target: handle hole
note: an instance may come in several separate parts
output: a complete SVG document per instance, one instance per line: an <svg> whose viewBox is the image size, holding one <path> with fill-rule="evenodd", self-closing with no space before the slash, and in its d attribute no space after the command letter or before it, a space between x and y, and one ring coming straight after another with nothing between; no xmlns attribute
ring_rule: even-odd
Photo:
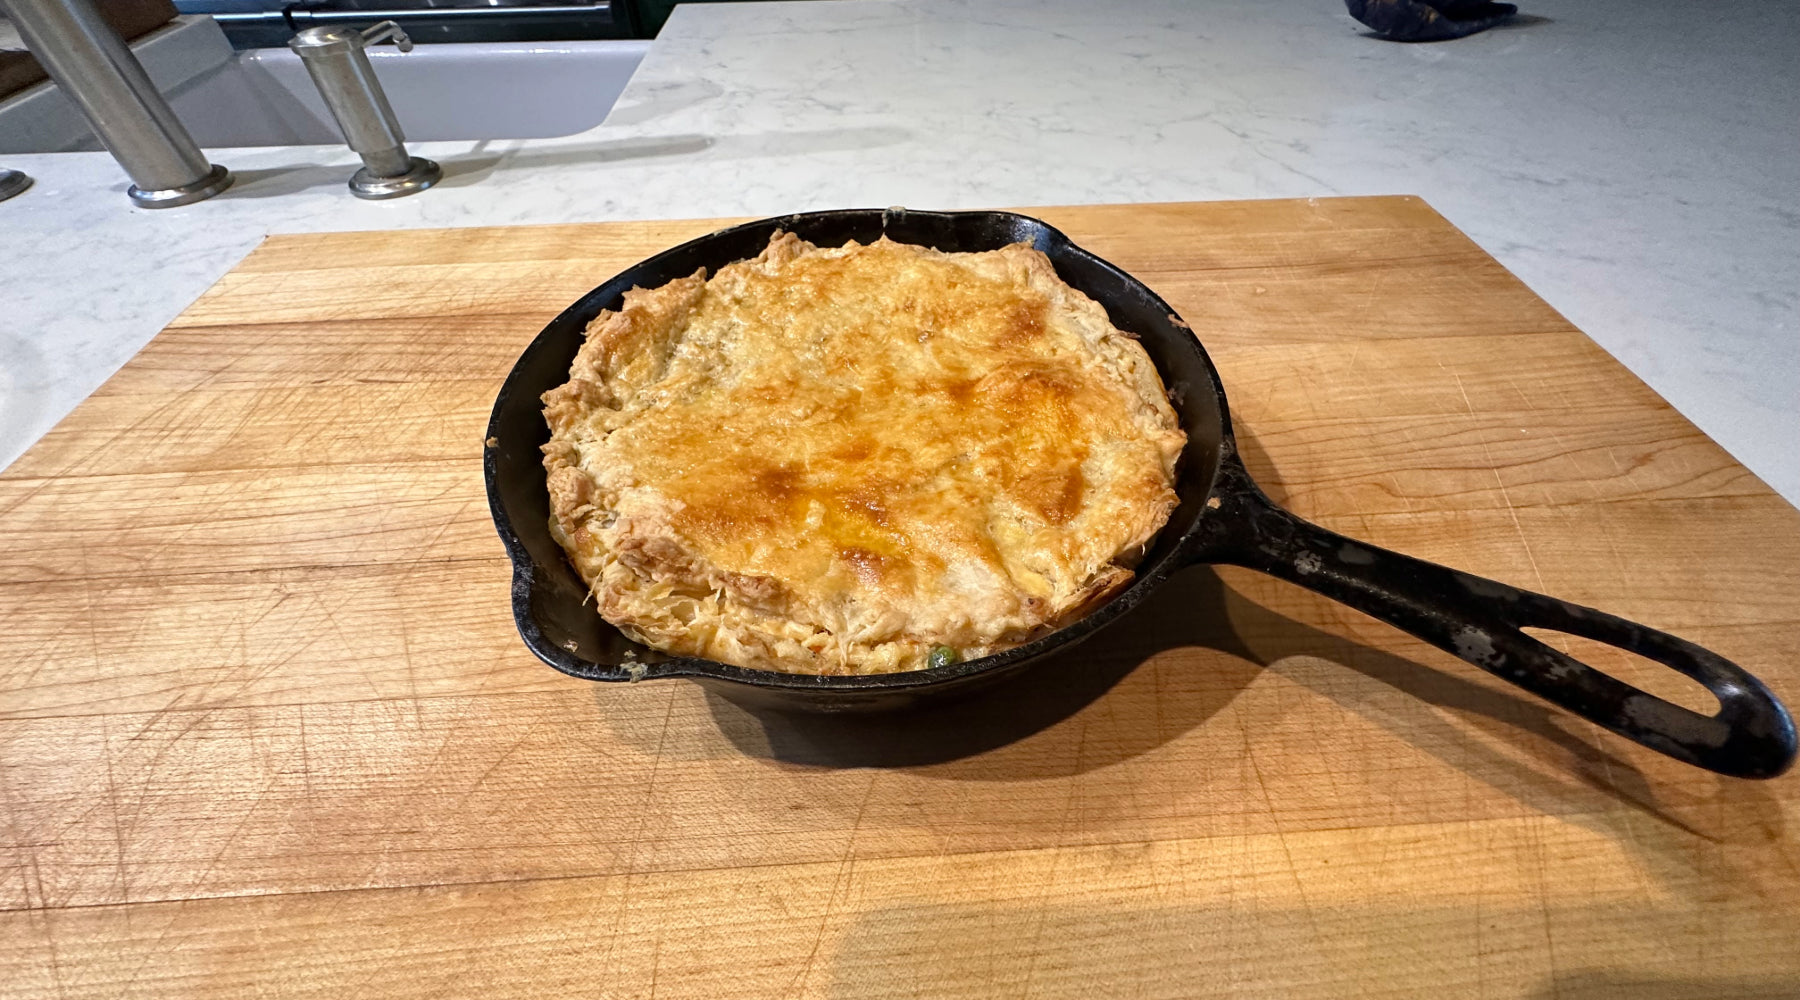
<svg viewBox="0 0 1800 1000"><path fill-rule="evenodd" d="M1672 668L1645 657L1606 643L1550 629L1524 626L1521 631L1600 672L1664 700L1705 716L1717 715L1721 706L1716 697L1700 683Z"/></svg>

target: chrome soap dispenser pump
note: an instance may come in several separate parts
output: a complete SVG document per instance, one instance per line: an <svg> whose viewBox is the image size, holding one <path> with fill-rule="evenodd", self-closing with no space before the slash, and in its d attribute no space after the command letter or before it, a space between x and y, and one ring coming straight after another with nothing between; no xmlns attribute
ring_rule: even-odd
<svg viewBox="0 0 1800 1000"><path fill-rule="evenodd" d="M411 51L412 43L401 27L390 19L360 31L352 27L330 26L307 28L290 39L289 47L299 55L351 149L360 155L364 164L347 183L354 195L367 199L388 199L415 193L433 185L443 176L439 165L431 160L409 155L404 145L404 134L365 51L367 47L391 38L402 52Z"/></svg>

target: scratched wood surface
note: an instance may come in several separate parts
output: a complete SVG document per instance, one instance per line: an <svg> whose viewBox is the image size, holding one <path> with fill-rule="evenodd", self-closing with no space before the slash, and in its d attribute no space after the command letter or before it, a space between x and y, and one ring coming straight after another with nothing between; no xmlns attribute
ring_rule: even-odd
<svg viewBox="0 0 1800 1000"><path fill-rule="evenodd" d="M716 225L712 221L277 237L260 247L0 479L0 997L1223 997L1762 998L1800 995L1800 777L1741 783L1682 766L1572 719L1368 618L1248 572L1193 570L1126 622L1002 697L907 720L805 724L753 717L682 682L600 687L558 676L525 653L508 618L508 570L487 518L480 473L482 431L498 380L549 317L619 268ZM1800 699L1800 516L1422 202L1384 198L1044 209L1040 214L1159 289L1200 333L1222 371L1252 471L1281 499L1336 530L1658 625L1716 648ZM1564 642L1599 666L1696 705L1686 684L1587 643Z"/></svg>

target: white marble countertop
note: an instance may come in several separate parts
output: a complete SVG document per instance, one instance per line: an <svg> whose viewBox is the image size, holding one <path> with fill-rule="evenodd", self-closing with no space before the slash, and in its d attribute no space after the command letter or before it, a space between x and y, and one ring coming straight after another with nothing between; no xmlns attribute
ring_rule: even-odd
<svg viewBox="0 0 1800 1000"><path fill-rule="evenodd" d="M903 204L920 208L1408 193L1421 195L1791 501L1800 501L1800 58L1800 5L1740 0L1653 6L1616 0L1521 0L1536 20L1454 42L1406 46L1371 39L1331 0L1302 4L983 0L689 6L677 10L605 125L568 139L418 145L449 172L441 188L396 202L357 202L342 185L355 162L348 150L304 147L211 151L240 178L228 194L192 207L145 213L126 204L124 176L105 153L0 157L36 177L35 188L0 207L0 464L15 458L268 233L779 213L812 208Z"/></svg>

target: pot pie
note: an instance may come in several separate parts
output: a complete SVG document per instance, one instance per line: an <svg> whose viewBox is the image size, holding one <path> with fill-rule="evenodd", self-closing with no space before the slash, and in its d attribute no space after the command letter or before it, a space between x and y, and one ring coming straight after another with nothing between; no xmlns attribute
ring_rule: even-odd
<svg viewBox="0 0 1800 1000"><path fill-rule="evenodd" d="M1174 468L1185 441L1154 365L1133 337L1114 328L1100 305L1059 279L1046 256L1023 243L981 253L948 253L887 240L825 249L779 232L758 257L625 294L620 311L603 311L589 326L567 383L543 395L551 439L544 447L553 533L590 589L599 614L630 637L660 650L768 670L818 674L899 672L985 655L1023 643L1095 608L1129 584L1133 567L1175 506Z"/></svg>

